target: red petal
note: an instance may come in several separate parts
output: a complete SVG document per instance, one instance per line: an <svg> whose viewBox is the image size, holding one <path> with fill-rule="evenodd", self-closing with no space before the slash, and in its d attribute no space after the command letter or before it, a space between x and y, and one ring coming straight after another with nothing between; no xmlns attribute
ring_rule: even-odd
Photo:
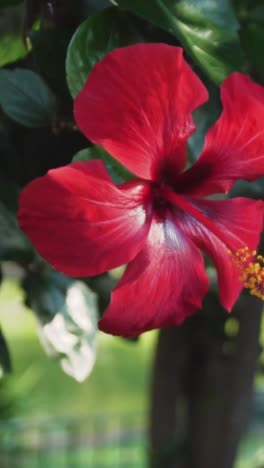
<svg viewBox="0 0 264 468"><path fill-rule="evenodd" d="M57 269L72 276L82 276L95 275L129 261L135 257L141 249L149 230L150 222L149 217L146 213L148 202L149 187L146 183L134 181L117 187L112 183L101 161L91 161L82 163L77 163L58 169L52 170L45 176L34 181L22 191L20 201L19 219L21 227L31 239L41 255Z"/></svg>
<svg viewBox="0 0 264 468"><path fill-rule="evenodd" d="M249 77L238 73L233 73L222 85L221 94L223 105L223 112L218 121L212 126L208 132L202 153L196 164L177 179L177 190L199 196L203 196L214 193L227 192L238 178L253 181L264 174L264 87L252 82Z"/></svg>
<svg viewBox="0 0 264 468"><path fill-rule="evenodd" d="M81 130L91 141L102 146L133 173L145 179L157 180L161 172L171 176L171 171L178 172L183 169L185 162L185 144L187 139L193 132L195 128L191 115L192 111L207 100L208 94L202 83L183 58L181 48L160 44L138 44L113 51L94 67L83 89L76 98L75 105L75 118Z"/></svg>
<svg viewBox="0 0 264 468"><path fill-rule="evenodd" d="M164 222L157 219L153 220L147 243L145 247L129 265L123 277L112 293L111 302L99 324L100 329L106 332L123 336L135 336L147 330L165 326L179 324L188 316L201 307L202 300L208 289L208 279L205 272L202 255L192 242L184 235L182 231L177 229L173 223L173 219L169 214Z"/></svg>
<svg viewBox="0 0 264 468"><path fill-rule="evenodd" d="M213 222L222 233L222 239L225 239L231 244L238 249L247 246L251 252L255 250L258 244L263 222L264 203L260 201L257 202L246 198L236 198L236 199L212 201L195 199L189 200L205 215ZM203 224L188 214L180 212L177 217L177 223L180 227L192 240L195 244L211 257L217 268L220 299L224 307L230 312L241 291L243 284L239 279L240 272L228 253L228 249L225 243L214 234Z"/></svg>

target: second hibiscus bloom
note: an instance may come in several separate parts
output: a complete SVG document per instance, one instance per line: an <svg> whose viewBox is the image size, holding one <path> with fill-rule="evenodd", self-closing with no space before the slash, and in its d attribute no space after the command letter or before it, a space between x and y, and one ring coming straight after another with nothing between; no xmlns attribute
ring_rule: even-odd
<svg viewBox="0 0 264 468"><path fill-rule="evenodd" d="M21 194L19 216L20 226L31 239L42 256L61 272L77 277L96 275L123 264L129 264L122 278L112 293L111 302L99 324L101 329L110 333L126 336L133 336L150 329L180 323L201 306L209 286L201 250L211 257L217 269L220 299L226 309L230 311L243 286L240 276L253 259L251 252L256 249L262 229L264 202L242 198L214 201L202 198L215 193L227 192L237 179L254 180L264 174L264 89L242 74L234 73L223 83L221 91L223 112L219 119L209 130L201 156L193 166L185 171L187 140L195 129L191 113L208 99L207 90L183 58L182 49L162 44L140 44L113 51L95 66L82 90L75 101L75 118L82 132L93 142L100 145L137 177L133 180L117 186L113 183L102 162L97 160L73 164L50 171L47 175L32 182ZM248 248L248 257L239 254Z"/></svg>

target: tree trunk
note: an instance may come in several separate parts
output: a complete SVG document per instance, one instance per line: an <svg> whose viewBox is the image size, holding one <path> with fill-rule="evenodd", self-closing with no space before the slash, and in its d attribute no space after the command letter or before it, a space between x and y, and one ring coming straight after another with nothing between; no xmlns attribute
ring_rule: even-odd
<svg viewBox="0 0 264 468"><path fill-rule="evenodd" d="M210 296L203 312L187 320L181 327L164 329L160 332L154 366L151 393L150 432L150 468L232 468L236 455L240 440L247 426L252 401L254 377L259 351L259 338L262 304L257 298L244 293L231 316L224 313L213 295ZM227 330L226 321L232 316L234 330Z"/></svg>

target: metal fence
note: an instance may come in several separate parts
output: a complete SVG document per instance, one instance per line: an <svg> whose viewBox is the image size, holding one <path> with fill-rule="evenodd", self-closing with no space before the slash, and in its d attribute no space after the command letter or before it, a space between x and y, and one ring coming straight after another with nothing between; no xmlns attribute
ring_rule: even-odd
<svg viewBox="0 0 264 468"><path fill-rule="evenodd" d="M0 422L0 468L146 468L146 433L145 424L146 418L141 414L113 414L105 413L101 415L88 415L82 418L73 418L55 417L22 419L18 418ZM251 427L250 431L242 443L236 468L264 468L264 392L256 392L255 401Z"/></svg>
<svg viewBox="0 0 264 468"><path fill-rule="evenodd" d="M126 415L122 416L112 415L88 416L84 419L63 418L27 419L15 419L11 421L0 423L0 468L111 468L145 468L145 452L146 438L143 426L143 418L137 415Z"/></svg>

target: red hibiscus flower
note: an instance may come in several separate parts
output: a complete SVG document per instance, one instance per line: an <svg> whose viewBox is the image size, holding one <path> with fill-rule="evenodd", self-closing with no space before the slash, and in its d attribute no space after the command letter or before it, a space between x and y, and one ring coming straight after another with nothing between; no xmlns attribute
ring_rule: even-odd
<svg viewBox="0 0 264 468"><path fill-rule="evenodd" d="M218 272L219 294L223 306L230 311L243 286L242 278L255 294L263 295L262 268L251 262L258 242L263 220L263 202L242 198L223 200L209 200L202 197L216 193L227 192L236 180L241 178L251 181L264 174L264 89L242 74L234 73L223 84L221 90L223 112L219 119L208 131L201 156L192 167L184 171L186 160L186 144L195 127L191 112L207 100L208 92L183 58L182 49L162 44L141 44L115 50L96 65L75 102L75 118L82 132L95 144L99 144L136 176L134 180L118 185L114 184L101 161L80 162L50 171L47 175L32 182L21 194L19 217L21 227L33 241L41 255L60 271L72 276L96 275L123 264L129 264L122 278L112 293L111 302L99 324L102 330L118 335L133 336L150 329L179 323L199 308L208 289L208 281L200 248L212 259Z"/></svg>

